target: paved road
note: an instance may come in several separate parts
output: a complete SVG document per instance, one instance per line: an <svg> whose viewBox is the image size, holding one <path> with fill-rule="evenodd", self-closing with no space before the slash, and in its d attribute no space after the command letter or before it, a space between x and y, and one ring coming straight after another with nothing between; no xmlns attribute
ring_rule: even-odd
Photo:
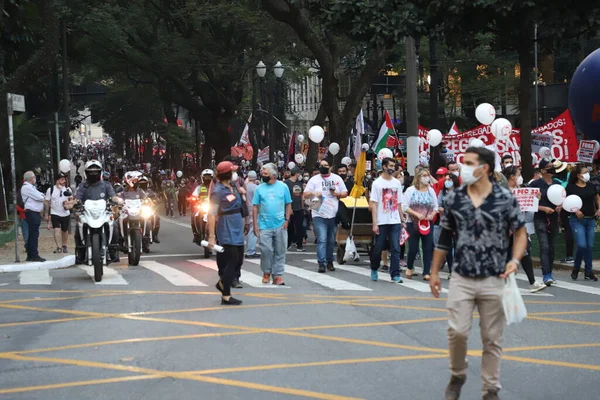
<svg viewBox="0 0 600 400"><path fill-rule="evenodd" d="M317 274L314 245L305 253L289 252L285 278L286 288L260 284L260 265L246 261L242 278L245 287L234 293L245 301L243 307L223 308L214 286L216 277L214 260L199 257L199 248L192 244L187 219L179 218L163 223L162 240L137 268L121 264L109 270L101 284L95 284L83 268L37 272L0 274L0 399L269 399L306 398L329 399L440 399L448 378L445 331L446 327L444 301L431 298L426 282L416 279L397 286L382 274L379 282L370 282L366 261L340 267L335 273ZM600 286L589 282L571 282L566 272L557 273L558 285L534 296L526 293L527 282L520 281L530 316L524 323L506 328L502 399L532 399L599 398L597 385L600 367L597 355L600 344ZM480 399L480 343L476 319L472 333L469 374L462 399Z"/></svg>

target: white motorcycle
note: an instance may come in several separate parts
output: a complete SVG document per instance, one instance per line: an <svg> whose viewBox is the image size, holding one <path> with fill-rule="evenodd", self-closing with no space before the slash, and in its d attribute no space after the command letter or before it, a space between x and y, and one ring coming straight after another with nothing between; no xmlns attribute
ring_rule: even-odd
<svg viewBox="0 0 600 400"><path fill-rule="evenodd" d="M103 273L103 266L108 265L108 259L109 245L112 239L114 228L114 218L112 210L106 200L86 200L83 205L82 211L78 221L78 228L81 239L86 250L86 264L94 267L94 280L99 283L102 279Z"/></svg>
<svg viewBox="0 0 600 400"><path fill-rule="evenodd" d="M122 238L125 242L125 246L128 254L128 261L130 265L136 266L139 264L142 248L142 222L146 222L142 212L143 208L141 199L125 199L123 207L120 214L120 226L122 234Z"/></svg>

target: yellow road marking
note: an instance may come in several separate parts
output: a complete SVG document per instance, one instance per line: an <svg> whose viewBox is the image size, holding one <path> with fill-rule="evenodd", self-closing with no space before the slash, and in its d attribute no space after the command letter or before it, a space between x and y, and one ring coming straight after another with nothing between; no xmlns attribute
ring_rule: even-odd
<svg viewBox="0 0 600 400"><path fill-rule="evenodd" d="M140 380L145 380L163 378L162 376L150 375L135 375L131 376L118 378L111 378L94 380L71 382L34 386L20 387L5 389L0 389L0 394L22 393L25 392L46 390L73 387L113 383L126 382Z"/></svg>
<svg viewBox="0 0 600 400"><path fill-rule="evenodd" d="M448 317L438 317L434 318L428 318L411 320L389 321L370 323L358 323L350 324L332 325L312 326L308 326L292 328L286 328L280 330L287 331L296 331L330 329L338 329L360 327L371 327L388 326L408 324L412 324L429 322L442 321L446 321Z"/></svg>
<svg viewBox="0 0 600 400"><path fill-rule="evenodd" d="M556 318L540 317L535 316L531 317L529 316L526 318L533 320L564 323L575 324L579 325L600 326L600 322L584 321L572 320L560 319Z"/></svg>
<svg viewBox="0 0 600 400"><path fill-rule="evenodd" d="M27 302L55 301L81 299L100 297L115 296L119 296L124 294L114 293L99 293L99 294L79 296L65 297L38 298L20 299L5 301L0 302L0 304L7 304Z"/></svg>
<svg viewBox="0 0 600 400"><path fill-rule="evenodd" d="M600 302L557 302L553 301L533 300L526 300L528 301L523 301L527 304L534 304L553 305L600 305Z"/></svg>
<svg viewBox="0 0 600 400"><path fill-rule="evenodd" d="M148 315L156 315L174 313L183 313L205 311L210 311L227 309L231 309L231 307L225 306L216 306L214 307L192 308L191 309L165 310L145 312L141 312L127 313L127 315L135 316ZM314 305L332 303L329 301L320 301L312 300L314 301L292 302L270 303L260 304L246 305L236 306L235 310L236 309L253 308L276 307L290 305Z"/></svg>
<svg viewBox="0 0 600 400"><path fill-rule="evenodd" d="M556 312L540 312L528 313L528 316L535 316L556 315L574 315L591 314L600 313L600 310L582 310L578 311L574 311Z"/></svg>
<svg viewBox="0 0 600 400"><path fill-rule="evenodd" d="M503 349L503 352L511 352L528 351L545 350L562 349L577 348L600 347L600 343L579 343L575 344L548 345L536 346L523 347L509 348Z"/></svg>
<svg viewBox="0 0 600 400"><path fill-rule="evenodd" d="M340 304L345 304L353 306L366 307L386 308L403 309L417 310L424 311L447 312L446 308L432 308L428 307L410 306L401 305L387 304L381 304L365 303L355 302L347 303L337 302Z"/></svg>
<svg viewBox="0 0 600 400"><path fill-rule="evenodd" d="M83 320L94 319L98 319L102 317L89 316L87 317L64 318L60 319L41 320L22 322L8 323L0 324L0 328L5 327L23 326L28 325L39 324L56 323L76 321Z"/></svg>
<svg viewBox="0 0 600 400"><path fill-rule="evenodd" d="M31 361L44 362L95 368L133 372L146 374L155 377L162 377L169 378L184 379L196 381L258 390L274 393L279 393L326 400L355 400L358 398L347 397L299 389L295 389L241 381L218 378L206 376L200 376L185 372L162 371L138 367L87 361L55 358L37 357L30 357L8 354L0 356L2 358L20 361Z"/></svg>
<svg viewBox="0 0 600 400"><path fill-rule="evenodd" d="M589 370L596 371L600 371L600 365L595 365L574 363L558 361L539 359L522 357L512 356L503 356L503 359L508 360L526 363L541 365L545 365L563 367Z"/></svg>

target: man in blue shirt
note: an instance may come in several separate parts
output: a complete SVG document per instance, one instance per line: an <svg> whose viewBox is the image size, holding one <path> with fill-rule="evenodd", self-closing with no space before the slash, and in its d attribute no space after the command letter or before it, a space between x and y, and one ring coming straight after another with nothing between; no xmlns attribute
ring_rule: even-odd
<svg viewBox="0 0 600 400"><path fill-rule="evenodd" d="M261 268L263 272L263 283L268 283L271 278L274 285L284 285L283 276L287 247L288 235L287 231L290 217L292 213L292 200L288 186L284 183L277 180L278 173L277 168L274 164L270 163L261 168L261 178L263 182L256 190L253 199L253 218L255 235L260 238L261 260Z"/></svg>

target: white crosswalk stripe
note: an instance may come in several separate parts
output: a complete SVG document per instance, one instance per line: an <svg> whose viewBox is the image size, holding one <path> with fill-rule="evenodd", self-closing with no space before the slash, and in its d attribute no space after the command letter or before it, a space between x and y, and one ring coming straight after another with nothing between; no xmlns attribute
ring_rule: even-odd
<svg viewBox="0 0 600 400"><path fill-rule="evenodd" d="M93 282L97 285L128 285L128 283L120 273L114 269L106 266L103 269L104 273L101 282ZM86 272L90 277L94 278L94 268L90 266L78 266L78 268Z"/></svg>
<svg viewBox="0 0 600 400"><path fill-rule="evenodd" d="M558 281L557 283L552 285L552 288L557 288L575 291L588 294L600 295L600 288L594 287L563 281ZM520 274L516 275L517 280L528 281L527 277Z"/></svg>
<svg viewBox="0 0 600 400"><path fill-rule="evenodd" d="M169 282L175 286L183 286L204 287L208 286L208 285L196 279L190 275L178 269L153 261L143 261L139 266L152 271L160 275L164 278Z"/></svg>
<svg viewBox="0 0 600 400"><path fill-rule="evenodd" d="M308 270L296 267L286 264L285 267L285 275L293 275L313 282L325 287L335 290L362 291L372 291L372 289L323 274ZM251 263L260 265L260 260L247 260Z"/></svg>
<svg viewBox="0 0 600 400"><path fill-rule="evenodd" d="M19 284L24 285L50 285L54 279L50 275L49 270L28 270L20 272L19 277Z"/></svg>
<svg viewBox="0 0 600 400"><path fill-rule="evenodd" d="M262 283L262 277L246 270L242 269L241 274L240 281L245 284L251 287L269 289L283 289L281 288L289 289L289 286L282 286ZM187 261L213 270L218 271L216 261L208 259L204 259L202 260L187 260Z"/></svg>

